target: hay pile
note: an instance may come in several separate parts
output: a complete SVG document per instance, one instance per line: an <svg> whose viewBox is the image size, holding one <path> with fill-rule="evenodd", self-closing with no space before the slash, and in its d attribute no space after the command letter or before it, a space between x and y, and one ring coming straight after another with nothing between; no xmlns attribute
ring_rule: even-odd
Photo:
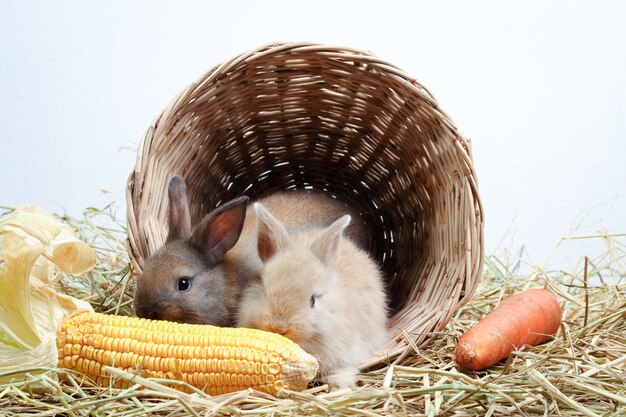
<svg viewBox="0 0 626 417"><path fill-rule="evenodd" d="M244 392L218 397L209 397L203 393L185 394L163 385L157 380L135 379L136 384L148 387L142 390L109 388L94 385L80 375L53 368L19 383L0 385L0 415L54 416L104 415L123 416L154 414L172 416L227 414L244 415L332 415L531 416L564 415L573 416L626 416L626 234L604 234L585 238L604 239L607 251L591 259L584 258L569 271L547 270L541 265L533 265L516 256L488 257L481 285L470 303L458 312L442 334L427 346L417 347L401 362L361 376L364 386L355 391L326 392L326 386L315 387L301 393L286 392L280 399L256 392ZM467 373L459 370L453 360L455 342L464 331L493 308L503 297L530 287L547 286L557 294L564 307L564 322L555 340L544 345L514 353L509 360L485 372ZM98 263L95 269L82 277L66 277L58 290L89 301L97 311L115 314L132 315L132 278L125 249L125 232L123 224L116 220L111 206L102 210L88 209L80 220L60 215L61 220L75 227L80 238L91 244L97 251ZM120 379L135 377L119 372ZM532 272L521 274L522 268Z"/></svg>

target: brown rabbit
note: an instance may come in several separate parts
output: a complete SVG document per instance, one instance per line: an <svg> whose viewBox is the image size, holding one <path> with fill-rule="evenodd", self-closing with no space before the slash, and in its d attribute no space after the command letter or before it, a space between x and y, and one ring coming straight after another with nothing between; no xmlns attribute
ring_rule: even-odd
<svg viewBox="0 0 626 417"><path fill-rule="evenodd" d="M248 197L242 197L228 202L212 211L192 230L191 220L185 182L179 175L171 179L168 189L169 204L168 217L169 232L165 244L148 259L142 275L138 277L134 300L134 308L139 317L183 322L227 325L231 324L231 312L236 301L241 282L244 278L223 267L223 261L227 252L235 245L238 240L244 224Z"/></svg>
<svg viewBox="0 0 626 417"><path fill-rule="evenodd" d="M228 202L206 215L199 224L192 228L186 185L182 177L176 176L171 179L168 189L169 207L168 219L169 231L165 244L148 259L142 275L138 277L134 301L135 312L140 317L183 322L200 323L228 326L234 324L234 315L241 291L254 276L258 276L262 263L258 257L256 245L256 218L253 210L246 210L248 198L242 197ZM277 213L282 221L290 227L312 224L327 225L339 216L348 212L346 206L331 198L318 194L296 191L274 194L261 201ZM364 244L365 233L362 225L356 225L350 232Z"/></svg>
<svg viewBox="0 0 626 417"><path fill-rule="evenodd" d="M261 279L253 283L245 290L238 314L238 326L251 327L280 333L293 340L320 360L320 378L334 388L355 386L357 366L386 341L386 324L387 316L386 299L380 270L373 260L350 240L342 237L344 231L350 222L350 215L344 215L326 228L313 226L289 232L285 226L260 204L255 203L258 225L258 252L263 263Z"/></svg>

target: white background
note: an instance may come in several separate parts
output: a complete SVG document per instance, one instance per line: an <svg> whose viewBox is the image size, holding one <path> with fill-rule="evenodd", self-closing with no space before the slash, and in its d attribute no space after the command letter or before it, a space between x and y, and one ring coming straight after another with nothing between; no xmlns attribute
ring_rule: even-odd
<svg viewBox="0 0 626 417"><path fill-rule="evenodd" d="M463 134L472 139L482 201L485 207L487 252L524 245L530 258L540 262L560 236L601 231L626 232L626 1L503 2L499 1L409 2L324 1L308 2L286 1L62 1L34 2L2 0L0 6L0 205L39 204L50 210L78 215L87 206L101 207L115 200L120 217L125 215L125 182L134 165L134 150L146 129L174 95L206 70L238 53L275 41L311 41L366 49L406 70L432 92ZM572 258L602 249L588 243L568 248Z"/></svg>

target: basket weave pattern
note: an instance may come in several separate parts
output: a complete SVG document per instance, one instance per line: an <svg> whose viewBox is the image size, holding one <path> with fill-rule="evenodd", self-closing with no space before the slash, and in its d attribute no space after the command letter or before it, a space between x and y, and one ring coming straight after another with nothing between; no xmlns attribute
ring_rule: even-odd
<svg viewBox="0 0 626 417"><path fill-rule="evenodd" d="M254 198L279 190L310 189L322 191L357 208L369 230L369 251L380 263L386 275L391 302L390 341L384 350L363 367L371 366L388 357L399 359L410 350L407 335L418 345L428 339L429 333L442 329L459 307L471 297L478 283L482 265L483 218L469 142L463 138L426 89L398 68L363 51L313 44L293 43L270 46L244 53L210 70L178 95L148 129L140 145L136 166L128 181L127 196L130 259L139 274L148 256L161 246L166 237L167 183L172 175L181 174L188 183L193 223L217 205L244 194Z"/></svg>

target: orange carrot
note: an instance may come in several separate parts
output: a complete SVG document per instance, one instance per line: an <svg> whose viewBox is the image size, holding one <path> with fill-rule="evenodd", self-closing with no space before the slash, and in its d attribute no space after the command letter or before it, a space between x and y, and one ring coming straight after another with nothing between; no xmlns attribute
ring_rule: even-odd
<svg viewBox="0 0 626 417"><path fill-rule="evenodd" d="M470 370L479 370L487 368L510 355L511 352L520 348L525 344L534 346L549 340L556 332L560 325L562 313L556 297L551 293L542 289L531 289L507 298L496 308L476 325L461 337L456 349L456 362L463 367Z"/></svg>

